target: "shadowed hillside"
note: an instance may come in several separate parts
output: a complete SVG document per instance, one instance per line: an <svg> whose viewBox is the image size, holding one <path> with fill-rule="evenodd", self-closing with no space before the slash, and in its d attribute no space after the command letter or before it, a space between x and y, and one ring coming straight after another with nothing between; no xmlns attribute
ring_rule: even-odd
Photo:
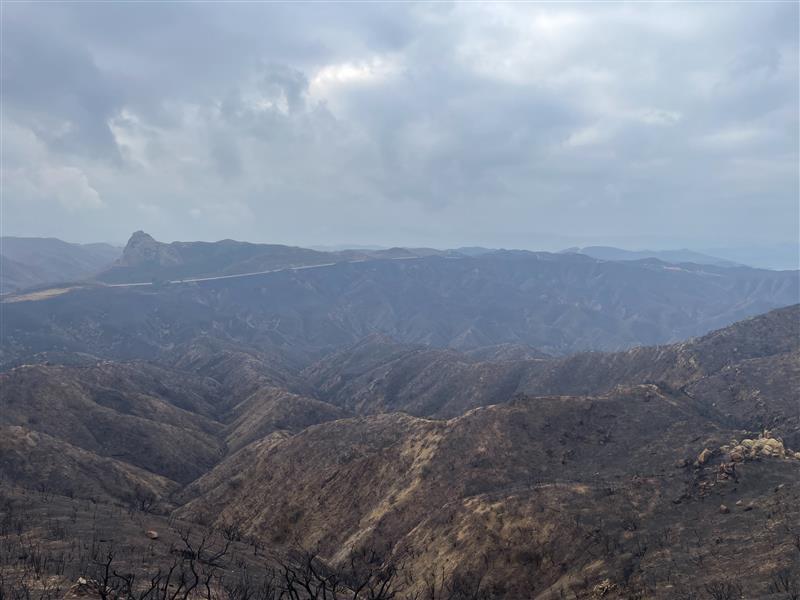
<svg viewBox="0 0 800 600"><path fill-rule="evenodd" d="M216 436L221 427L213 418L215 396L219 385L212 380L193 377L144 364L123 365L106 363L90 367L25 366L1 375L0 424L22 426L104 457L117 459L185 484L201 474L218 460L222 448Z"/></svg>
<svg viewBox="0 0 800 600"><path fill-rule="evenodd" d="M756 427L779 422L788 434L796 423L794 378L800 341L800 305L794 305L743 321L693 340L673 345L637 348L617 353L584 353L564 358L537 358L529 360L479 361L459 352L398 344L387 338L371 337L331 355L305 369L304 378L316 388L320 397L332 403L363 413L401 410L420 416L455 416L475 407L502 402L518 393L538 395L566 394L577 395L608 391L617 386L653 381L690 394L709 389L709 396L732 393L734 379L740 396L748 386L753 390L770 383L769 411L782 411L770 420L759 423L756 412L731 406L727 409L750 415L747 426Z"/></svg>

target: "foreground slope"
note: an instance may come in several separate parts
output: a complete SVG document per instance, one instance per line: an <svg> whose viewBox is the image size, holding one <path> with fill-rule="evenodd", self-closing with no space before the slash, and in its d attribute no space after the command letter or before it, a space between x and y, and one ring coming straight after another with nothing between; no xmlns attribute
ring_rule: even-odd
<svg viewBox="0 0 800 600"><path fill-rule="evenodd" d="M270 436L243 448L185 489L177 516L220 528L235 523L246 534L272 543L316 548L335 565L356 547L387 547L418 575L432 564L463 573L486 573L484 583L503 597L558 598L564 593L590 594L593 587L608 583L613 597L667 597L731 580L751 597L768 597L773 579L800 567L800 557L795 546L800 490L800 448L797 425L800 372L797 367L799 307L794 306L745 321L690 342L611 355L596 354L533 363L541 387L595 385L607 391L576 395L508 396L502 401L445 421L394 414L376 414L315 425L294 436ZM330 397L347 398L347 390L363 389L362 400L380 388L390 390L415 372L433 380L435 372L449 381L450 394L476 394L474 384L486 379L489 366L448 352L397 346L382 338L372 339L324 362L326 378L340 370L327 389ZM520 366L512 361L495 365L500 374L489 390ZM380 393L368 412L380 413L392 407ZM360 365L376 375L369 381L353 375ZM397 376L385 373L398 361L404 362ZM358 400L344 405L359 411L366 407ZM458 361L457 369L443 374L449 361ZM476 379L462 379L472 366Z"/></svg>
<svg viewBox="0 0 800 600"><path fill-rule="evenodd" d="M180 488L179 484L169 479L120 459L102 455L54 436L21 426L11 426L1 425L0 430L0 481L8 485L74 498L89 499L93 501L120 502L136 506L143 502L153 504L158 501L163 502Z"/></svg>
<svg viewBox="0 0 800 600"><path fill-rule="evenodd" d="M112 458L177 482L187 483L215 464L222 451L217 435L222 426L213 417L217 384L211 380L193 377L141 363L126 365L102 363L89 367L69 367L42 365L20 367L0 376L0 425L23 427L101 457Z"/></svg>
<svg viewBox="0 0 800 600"><path fill-rule="evenodd" d="M271 346L252 347L228 336L232 323L216 320L208 332L176 323L164 330L141 329L161 339L160 363L99 361L80 354L71 365L41 364L21 366L0 375L0 485L14 483L12 497L36 489L46 503L74 506L72 497L146 506L199 531L213 530L246 544L247 562L267 548L280 553L296 547L315 550L330 568L346 567L354 550L369 549L401 570L407 599L444 577L485 592L455 598L700 598L719 585L741 586L740 597L780 599L774 583L799 569L800 445L797 398L800 387L800 305L779 309L678 344L558 358L517 359L534 351L519 346L468 353L399 343L375 334L302 370L303 363ZM122 338L113 338L91 349L115 348ZM0 518L0 538L11 529ZM485 356L508 356L511 360L486 361ZM154 544L170 560L168 545ZM150 517L143 512L141 536Z"/></svg>
<svg viewBox="0 0 800 600"><path fill-rule="evenodd" d="M345 560L351 548L387 546L407 559L415 573L424 573L427 564L487 573L487 584L502 586L505 597L549 597L547 590L567 589L585 579L588 587L609 579L623 590L646 589L652 594L669 584L676 560L683 580L697 585L724 577L729 561L737 559L742 569L759 568L741 580L766 587L772 574L799 564L792 554L793 532L777 528L765 533L764 526L772 520L787 524L799 515L796 502L800 497L800 461L790 454L739 463L730 477L719 466L731 462L722 449L729 439L753 434L727 429L703 415L701 404L650 385L618 389L604 396L526 398L476 410L450 421L431 421L398 414L374 416L319 425L289 438L270 438L242 450L186 489L191 500L176 513L179 517L219 527L236 522L244 533L278 544L291 542L319 549L331 562ZM743 566L739 545L747 539L760 554ZM689 523L701 519L708 523L699 539L694 539ZM712 545L709 536L734 524L737 529ZM704 565L690 564L690 546L705 557ZM692 463L708 447L714 456L693 468ZM720 503L737 508L732 516L720 512ZM687 549L667 551L671 543ZM757 508L741 513L752 501ZM660 550L653 545L666 535ZM772 491L780 485L780 497Z"/></svg>

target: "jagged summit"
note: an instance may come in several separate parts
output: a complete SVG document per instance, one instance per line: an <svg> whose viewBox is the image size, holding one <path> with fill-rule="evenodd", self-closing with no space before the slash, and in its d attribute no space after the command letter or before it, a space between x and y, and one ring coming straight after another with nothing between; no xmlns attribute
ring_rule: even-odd
<svg viewBox="0 0 800 600"><path fill-rule="evenodd" d="M124 249L123 254L117 262L115 266L132 267L148 264L163 266L177 265L182 263L181 257L170 244L165 244L157 241L151 236L142 230L138 230L132 234Z"/></svg>
<svg viewBox="0 0 800 600"><path fill-rule="evenodd" d="M141 240L155 241L154 238L142 230L136 230L131 236L129 240L128 244L135 243Z"/></svg>

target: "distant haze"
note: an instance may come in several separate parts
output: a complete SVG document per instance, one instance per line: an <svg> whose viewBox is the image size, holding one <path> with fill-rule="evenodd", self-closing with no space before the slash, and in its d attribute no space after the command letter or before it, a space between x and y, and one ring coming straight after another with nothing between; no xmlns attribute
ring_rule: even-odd
<svg viewBox="0 0 800 600"><path fill-rule="evenodd" d="M164 240L232 239L311 246L477 246L558 250L572 246L611 245L629 249L693 249L743 263L748 259L718 249L797 247L799 222L798 81L798 3L598 4L319 4L115 3L6 4L3 10L3 235L55 236L70 241L124 243L132 230L143 229Z"/></svg>

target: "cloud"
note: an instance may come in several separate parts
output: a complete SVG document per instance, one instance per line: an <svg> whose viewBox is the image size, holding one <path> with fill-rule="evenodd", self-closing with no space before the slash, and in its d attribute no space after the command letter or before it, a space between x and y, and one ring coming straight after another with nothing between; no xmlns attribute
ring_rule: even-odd
<svg viewBox="0 0 800 600"><path fill-rule="evenodd" d="M358 4L354 5L65 3L56 5L14 4L4 8L4 232L57 235L73 240L123 239L141 227L164 239L217 239L226 237L303 244L355 243L550 247L588 243L624 244L632 233L657 245L723 245L798 238L798 49L797 4ZM51 213L40 210L43 201L60 207Z"/></svg>
<svg viewBox="0 0 800 600"><path fill-rule="evenodd" d="M749 146L763 137L768 133L756 127L748 126L730 128L707 134L698 138L698 143L702 146L715 149L737 149Z"/></svg>
<svg viewBox="0 0 800 600"><path fill-rule="evenodd" d="M37 172L37 176L40 194L46 197L51 196L67 208L73 210L83 208L98 208L104 205L98 192L91 186L87 177L80 169L73 167L46 167Z"/></svg>
<svg viewBox="0 0 800 600"><path fill-rule="evenodd" d="M70 212L86 209L95 209L103 207L104 203L98 192L90 183L85 173L74 167L46 167L20 168L3 171L4 192L25 196L30 203L28 208L39 213L43 218L47 218L48 212L54 207L40 206L56 202Z"/></svg>
<svg viewBox="0 0 800 600"><path fill-rule="evenodd" d="M336 104L336 96L344 90L352 92L352 88L363 88L367 86L378 86L385 83L391 78L397 76L400 70L400 65L390 57L375 56L368 60L357 62L345 62L325 65L316 71L311 80L308 90L310 96L319 101Z"/></svg>

